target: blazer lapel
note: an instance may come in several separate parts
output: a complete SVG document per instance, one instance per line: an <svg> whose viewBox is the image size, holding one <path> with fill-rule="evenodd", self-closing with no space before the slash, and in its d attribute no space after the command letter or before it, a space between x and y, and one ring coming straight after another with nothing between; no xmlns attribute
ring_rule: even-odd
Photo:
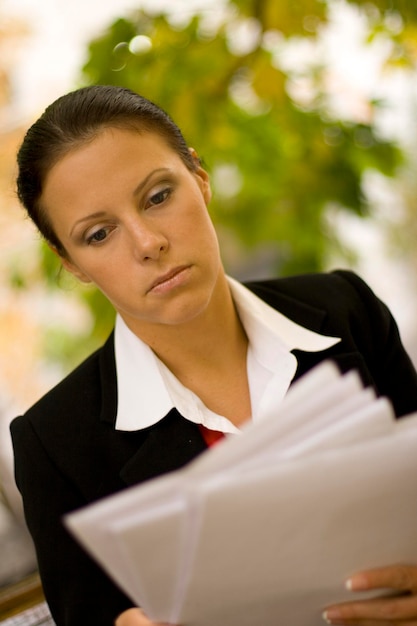
<svg viewBox="0 0 417 626"><path fill-rule="evenodd" d="M118 432L118 438L124 441L125 450L124 462L119 465L118 472L120 478L125 485L133 485L179 468L186 464L207 448L197 425L187 420L179 414L174 408L164 419L150 428L130 433ZM265 283L253 283L247 286L274 308L296 322L314 331L324 334L332 334L326 327L327 314L325 310L305 303L290 295L281 293L274 287ZM293 350L299 364L294 381L326 358L334 360L343 372L354 369L359 371L365 384L372 382L365 364L360 354L342 341L326 351L312 352ZM117 388L114 349L114 337L112 333L100 353L101 408L100 419L114 428L117 408Z"/></svg>
<svg viewBox="0 0 417 626"><path fill-rule="evenodd" d="M180 468L204 451L207 447L197 425L182 417L176 409L172 409L168 415L156 425L148 429L142 443L136 452L122 468L119 474L122 480L128 485L132 485Z"/></svg>
<svg viewBox="0 0 417 626"><path fill-rule="evenodd" d="M307 352L295 350L293 352L297 359L298 364L296 373L293 382L305 374L315 366L327 359L334 361L341 372L345 373L351 370L355 370L360 374L363 385L370 385L374 383L362 355L356 351L348 352L341 349L339 344L338 345L324 352Z"/></svg>
<svg viewBox="0 0 417 626"><path fill-rule="evenodd" d="M282 285L285 280L275 280L250 283L245 285L268 304L292 320L306 328L325 335L335 335L334 329L328 328L329 317L326 309L302 301L295 295L279 291L278 284ZM326 351L314 352L308 352L300 350L293 350L299 364L293 382L324 360L331 359L337 364L342 374L355 368L359 373L364 385L371 385L374 381L362 355L353 344L349 345L344 339ZM288 285L293 284L289 280Z"/></svg>
<svg viewBox="0 0 417 626"><path fill-rule="evenodd" d="M117 410L117 378L114 345L114 331L113 331L100 351L99 366L99 371L101 387L101 406L100 419L110 424L115 425Z"/></svg>
<svg viewBox="0 0 417 626"><path fill-rule="evenodd" d="M118 431L119 438L125 441L127 458L119 471L119 476L126 485L136 484L176 469L184 465L207 448L198 428L195 424L182 417L177 410L173 409L158 423L151 427L139 431L129 432ZM114 427L117 413L117 383L114 346L114 333L112 333L103 347L100 356L101 402L100 420Z"/></svg>

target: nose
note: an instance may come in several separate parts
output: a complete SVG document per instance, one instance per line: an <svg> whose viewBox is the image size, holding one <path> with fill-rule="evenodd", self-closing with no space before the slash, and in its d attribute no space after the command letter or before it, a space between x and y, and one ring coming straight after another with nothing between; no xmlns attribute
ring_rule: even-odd
<svg viewBox="0 0 417 626"><path fill-rule="evenodd" d="M140 262L144 262L152 260L158 260L161 254L167 251L168 247L168 241L166 237L156 225L150 224L146 219L137 218L129 226L129 233L132 244L134 256Z"/></svg>

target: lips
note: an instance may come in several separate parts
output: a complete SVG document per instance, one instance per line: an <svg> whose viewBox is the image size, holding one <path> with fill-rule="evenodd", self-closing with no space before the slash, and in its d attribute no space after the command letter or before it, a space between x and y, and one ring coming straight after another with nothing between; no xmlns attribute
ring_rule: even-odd
<svg viewBox="0 0 417 626"><path fill-rule="evenodd" d="M169 287L179 283L181 278L182 273L190 267L185 265L173 269L161 276L156 279L151 285L148 290L148 293L152 291L161 291Z"/></svg>

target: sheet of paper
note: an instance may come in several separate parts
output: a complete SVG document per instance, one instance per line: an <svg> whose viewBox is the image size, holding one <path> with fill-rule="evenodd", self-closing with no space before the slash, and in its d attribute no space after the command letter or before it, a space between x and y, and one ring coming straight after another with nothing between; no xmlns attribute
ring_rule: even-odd
<svg viewBox="0 0 417 626"><path fill-rule="evenodd" d="M319 453L324 450L341 448L368 440L374 440L378 437L389 434L396 427L395 414L389 402L384 398L375 399L371 402L366 402L366 397L371 398L372 394L367 394L365 389L360 396L364 401L360 403L350 403L350 412L345 411L336 419L329 422L326 428L316 430L306 429L305 436L294 441L287 441L286 445L280 442L277 451L281 460L291 459L302 455L305 459L309 454Z"/></svg>
<svg viewBox="0 0 417 626"><path fill-rule="evenodd" d="M125 491L68 516L65 521L72 532L131 598L156 620L200 626L220 623L224 626L270 626L278 621L296 626L314 626L322 623L321 610L326 604L344 598L343 579L358 568L416 559L417 489L415 478L417 467L417 414L396 422L390 403L363 389L356 373L341 376L333 365L323 364L294 385L277 414L259 423L248 424L239 435L224 440L184 468Z"/></svg>
<svg viewBox="0 0 417 626"><path fill-rule="evenodd" d="M187 547L187 527L186 522L188 514L187 505L184 498L180 497L168 499L166 506L160 506L153 509L145 525L143 516L140 517L140 525L144 527L144 532L138 532L135 522L135 516L131 515L127 521L122 519L110 523L110 533L112 537L112 541L118 545L123 559L124 566L128 567L130 578L137 581L137 586L132 598L149 615L158 614L158 620L164 622L170 619L172 608L176 601L178 574L178 566Z"/></svg>
<svg viewBox="0 0 417 626"><path fill-rule="evenodd" d="M84 547L98 562L108 574L125 592L134 601L142 606L147 605L147 600L140 581L137 577L137 572L134 576L119 544L115 538L113 527L123 520L135 520L138 515L144 522L157 519L161 515L176 515L183 504L183 498L176 496L176 489L179 485L179 478L176 473L164 476L164 480L159 479L150 481L139 487L131 487L121 492L75 512L65 517L64 521L69 530L73 533ZM171 563L167 558L164 573L167 578L170 571L173 581L176 577L176 563L172 558Z"/></svg>
<svg viewBox="0 0 417 626"><path fill-rule="evenodd" d="M322 624L321 612L327 604L347 598L342 586L345 578L358 569L400 562L413 562L417 561L416 523L417 517L416 458L417 432L415 428L398 436L380 439L371 446L367 444L347 448L344 453L330 452L301 461L297 460L278 467L273 472L266 470L240 480L233 476L229 483L216 480L204 484L198 494L202 508L200 536L183 591L172 618L173 622L205 626L216 623L226 626L249 626L255 623L273 626L278 622L298 626L313 626Z"/></svg>
<svg viewBox="0 0 417 626"><path fill-rule="evenodd" d="M350 399L363 391L360 379L356 372L350 372L342 376L333 364L325 362L317 367L312 373L298 381L284 400L277 413L266 418L260 422L250 422L244 426L240 435L232 438L228 438L217 445L206 454L197 458L193 465L194 474L231 469L238 472L242 465L256 456L263 456L272 446L288 437L293 441L304 436L305 431L314 432L326 427L338 418L340 408ZM292 400L295 394L298 401Z"/></svg>

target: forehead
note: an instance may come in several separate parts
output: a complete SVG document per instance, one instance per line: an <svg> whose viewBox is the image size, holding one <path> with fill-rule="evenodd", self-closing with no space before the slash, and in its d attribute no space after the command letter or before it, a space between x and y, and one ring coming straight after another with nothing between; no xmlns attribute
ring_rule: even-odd
<svg viewBox="0 0 417 626"><path fill-rule="evenodd" d="M104 205L107 201L129 192L154 170L161 168L178 171L186 168L179 155L171 148L163 137L154 132L140 132L128 129L106 128L89 141L70 150L52 166L45 179L41 197L41 203L45 211L50 215L63 208L70 210L75 206L100 203Z"/></svg>
<svg viewBox="0 0 417 626"><path fill-rule="evenodd" d="M126 153L126 157L131 153L147 155L155 153L175 155L177 154L168 141L163 135L155 131L138 129L131 127L106 126L100 129L89 138L78 142L67 150L57 161L52 167L51 171L60 161L80 159L80 155L86 154L90 157L96 153L101 153L101 161L107 152L100 152L111 148L112 153Z"/></svg>
<svg viewBox="0 0 417 626"><path fill-rule="evenodd" d="M155 132L147 131L137 131L133 129L111 128L105 128L91 139L68 150L50 169L45 178L43 188L43 197L58 180L60 186L64 182L73 183L77 180L81 180L86 183L90 180L94 180L95 175L99 176L120 174L128 168L136 171L137 175L159 165L171 163L182 164L181 158L163 137ZM108 181L107 177L102 179L103 184Z"/></svg>

